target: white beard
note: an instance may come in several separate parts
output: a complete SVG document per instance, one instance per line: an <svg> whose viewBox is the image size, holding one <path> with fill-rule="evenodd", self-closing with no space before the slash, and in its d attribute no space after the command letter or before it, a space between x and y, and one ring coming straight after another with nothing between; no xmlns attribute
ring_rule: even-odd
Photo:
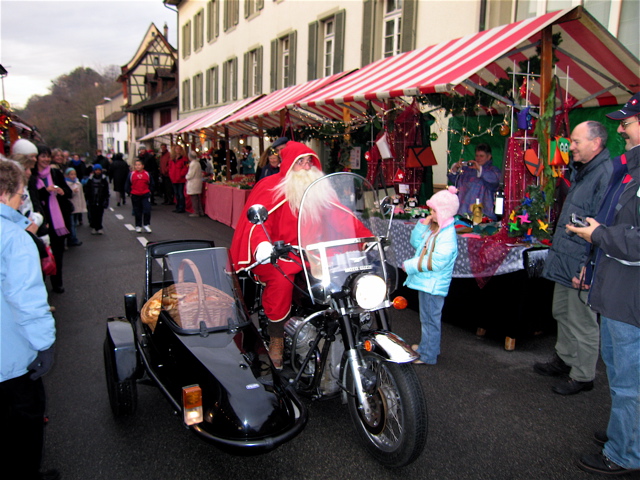
<svg viewBox="0 0 640 480"><path fill-rule="evenodd" d="M275 196L284 196L288 203L290 208L294 215L297 215L303 195L307 187L316 180L324 176L324 174L317 167L313 166L308 170L300 170L294 173L293 169L289 170L285 177L274 189ZM332 198L328 191L323 192L318 189L313 189L305 199L305 211L308 207L312 211L326 207L328 199Z"/></svg>

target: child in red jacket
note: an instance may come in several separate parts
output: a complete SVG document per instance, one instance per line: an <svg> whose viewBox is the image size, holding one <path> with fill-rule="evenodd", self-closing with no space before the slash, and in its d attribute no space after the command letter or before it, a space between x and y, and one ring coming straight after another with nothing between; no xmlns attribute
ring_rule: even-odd
<svg viewBox="0 0 640 480"><path fill-rule="evenodd" d="M151 176L144 168L142 160L137 159L134 164L134 171L129 174L125 187L125 191L130 194L132 202L135 219L135 232L141 233L143 228L146 233L153 233L150 226L151 208L150 198L153 187L153 181Z"/></svg>

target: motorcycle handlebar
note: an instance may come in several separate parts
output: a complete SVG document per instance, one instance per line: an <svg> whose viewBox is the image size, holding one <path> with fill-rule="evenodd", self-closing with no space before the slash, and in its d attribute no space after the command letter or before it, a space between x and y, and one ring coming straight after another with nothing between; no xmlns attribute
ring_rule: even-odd
<svg viewBox="0 0 640 480"><path fill-rule="evenodd" d="M278 258L288 255L289 252L299 251L299 247L294 245L286 244L282 241L276 241L273 246L272 254L268 257L264 259L255 262L246 268L245 271L249 272L250 271L257 266L268 263L275 263Z"/></svg>

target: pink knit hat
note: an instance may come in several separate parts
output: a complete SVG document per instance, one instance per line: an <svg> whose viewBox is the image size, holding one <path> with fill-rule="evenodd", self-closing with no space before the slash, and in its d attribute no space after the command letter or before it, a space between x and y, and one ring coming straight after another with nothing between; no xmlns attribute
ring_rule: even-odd
<svg viewBox="0 0 640 480"><path fill-rule="evenodd" d="M458 190L453 186L450 186L446 189L435 193L427 202L427 206L431 208L434 212L436 220L440 228L442 228L450 223L459 210L459 200L457 194Z"/></svg>

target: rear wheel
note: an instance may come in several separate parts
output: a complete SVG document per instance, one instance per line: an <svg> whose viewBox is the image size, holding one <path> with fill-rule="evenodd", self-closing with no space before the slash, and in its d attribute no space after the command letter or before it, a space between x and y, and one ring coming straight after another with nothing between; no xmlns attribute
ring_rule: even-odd
<svg viewBox="0 0 640 480"><path fill-rule="evenodd" d="M137 386L134 379L119 381L117 373L117 366L113 355L111 351L111 346L108 340L104 341L104 358L106 378L109 400L112 411L115 416L123 416L135 413L137 406Z"/></svg>
<svg viewBox="0 0 640 480"><path fill-rule="evenodd" d="M414 461L422 452L426 443L427 433L427 407L417 375L410 364L398 364L385 361L379 357L371 354L364 354L367 371L361 374L369 383L373 378L377 379L376 385L366 397L370 412L366 413L359 405L359 401L354 388L354 381L350 369L347 370L348 406L351 417L359 437L367 451L386 467L401 467Z"/></svg>

